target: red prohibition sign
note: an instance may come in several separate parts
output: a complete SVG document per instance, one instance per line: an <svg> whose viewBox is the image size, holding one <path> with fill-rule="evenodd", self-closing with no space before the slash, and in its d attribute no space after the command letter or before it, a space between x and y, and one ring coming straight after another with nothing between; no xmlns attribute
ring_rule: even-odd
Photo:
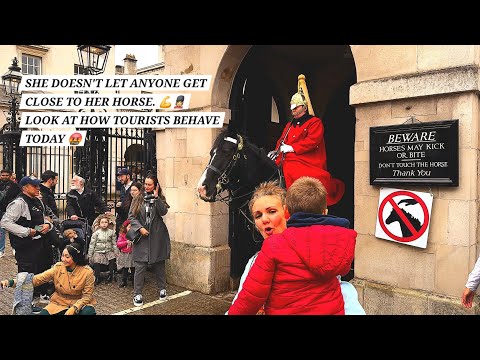
<svg viewBox="0 0 480 360"><path fill-rule="evenodd" d="M383 230L388 236L397 241L402 242L411 242L416 240L422 236L427 228L429 223L429 214L426 205L422 199L417 195L413 193L406 191L396 191L386 196L382 202L379 207L378 216L380 225ZM421 205L424 215L424 221L422 227L417 231L393 199L394 197L403 195L413 198ZM383 215L384 206L388 203L392 205L393 209L399 216L408 228L413 235L409 237L401 237L397 236L388 230L384 222Z"/></svg>

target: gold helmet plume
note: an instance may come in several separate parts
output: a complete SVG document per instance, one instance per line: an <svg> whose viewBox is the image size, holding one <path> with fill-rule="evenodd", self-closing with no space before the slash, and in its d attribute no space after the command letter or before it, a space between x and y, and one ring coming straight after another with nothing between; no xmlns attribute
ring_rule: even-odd
<svg viewBox="0 0 480 360"><path fill-rule="evenodd" d="M305 77L302 73L298 77L298 91L292 97L290 102L291 106L290 106L292 110L296 107L301 105L303 106L307 106L308 110L308 113L313 116L315 115L311 103L309 96L308 91L306 84Z"/></svg>

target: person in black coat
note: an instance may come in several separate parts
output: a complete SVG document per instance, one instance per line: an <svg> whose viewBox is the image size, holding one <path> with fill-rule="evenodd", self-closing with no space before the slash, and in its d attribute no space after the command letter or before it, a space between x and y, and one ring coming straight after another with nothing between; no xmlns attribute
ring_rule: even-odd
<svg viewBox="0 0 480 360"><path fill-rule="evenodd" d="M128 212L131 201L130 190L133 183L131 176L131 171L125 168L118 171L116 175L118 180L122 185L120 191L120 201L117 202L116 207L116 231L118 235L120 227L127 218L128 216Z"/></svg>
<svg viewBox="0 0 480 360"><path fill-rule="evenodd" d="M134 279L134 297L133 302L135 306L139 306L143 305L143 291L145 274L148 264L152 267L156 275L157 284L159 288L159 296L161 300L167 296L166 289L166 275L165 268L167 259L170 259L171 245L169 233L166 225L162 217L166 215L170 206L167 202L156 176L149 175L145 178L144 187L145 192L134 197L129 212L128 219L131 225L131 231L127 232L126 236L128 240L134 242L132 252L135 270ZM142 235L138 240L135 237Z"/></svg>
<svg viewBox="0 0 480 360"><path fill-rule="evenodd" d="M74 175L72 181L72 186L67 195L67 205L66 209L67 215L71 220L78 220L79 217L86 218L89 225L92 225L97 215L96 208L98 208L100 213L111 213L105 202L100 198L90 189L85 187L85 179L77 175Z"/></svg>
<svg viewBox="0 0 480 360"><path fill-rule="evenodd" d="M0 220L7 209L6 208L11 201L21 192L20 186L15 182L10 179L12 172L7 169L2 169L0 173ZM5 240L6 236L4 228L0 228L0 258L4 256L5 250Z"/></svg>
<svg viewBox="0 0 480 360"><path fill-rule="evenodd" d="M66 211L68 219L75 221L82 217L87 220L87 232L90 232L90 229L96 217L97 217L96 208L98 208L100 213L110 213L109 209L105 202L100 198L90 189L85 187L85 179L75 174L72 179L72 183L71 190L66 194L67 202ZM88 248L88 244L86 235L80 226L72 228L77 232L80 241L85 241Z"/></svg>
<svg viewBox="0 0 480 360"><path fill-rule="evenodd" d="M54 232L53 224L47 219L45 207L38 197L39 192L40 180L32 176L24 176L19 183L22 191L8 206L7 210L0 223L0 226L9 232L9 238L12 248L15 249L15 258L19 272L28 272L37 274L50 268L53 262L52 251L49 241L49 233ZM34 290L36 294L41 295L41 300L48 301L48 292L50 285L46 284Z"/></svg>
<svg viewBox="0 0 480 360"><path fill-rule="evenodd" d="M58 173L51 170L46 170L41 176L42 183L40 185L40 192L42 196L42 202L51 209L54 214L58 217L59 214L55 199L53 190L58 182Z"/></svg>
<svg viewBox="0 0 480 360"><path fill-rule="evenodd" d="M15 182L10 179L11 171L6 169L2 169L0 173L0 210L2 214L6 211L6 208L11 201L17 197L17 195L21 193L21 189L19 185Z"/></svg>

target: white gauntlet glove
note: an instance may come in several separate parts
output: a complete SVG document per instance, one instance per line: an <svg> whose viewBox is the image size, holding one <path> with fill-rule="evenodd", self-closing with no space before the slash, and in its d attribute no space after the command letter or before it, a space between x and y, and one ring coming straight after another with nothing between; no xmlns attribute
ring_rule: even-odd
<svg viewBox="0 0 480 360"><path fill-rule="evenodd" d="M275 160L278 155L278 153L274 150L272 151L270 151L267 156L272 160Z"/></svg>
<svg viewBox="0 0 480 360"><path fill-rule="evenodd" d="M294 150L292 146L286 144L282 144L280 148L280 151L284 153L294 152Z"/></svg>

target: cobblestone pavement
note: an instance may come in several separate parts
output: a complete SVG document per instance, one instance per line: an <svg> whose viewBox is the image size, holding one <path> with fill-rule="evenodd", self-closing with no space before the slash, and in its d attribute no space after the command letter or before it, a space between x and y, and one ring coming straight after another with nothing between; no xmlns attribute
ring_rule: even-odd
<svg viewBox="0 0 480 360"><path fill-rule="evenodd" d="M129 280L127 288L119 288L117 282L107 284L103 282L95 287L94 295L98 303L95 307L98 315L215 315L223 315L228 309L235 293L229 292L213 296L187 290L187 289L167 284L167 291L168 295L166 299L159 300L159 295L153 273L147 270L143 296L144 304L141 308L133 306L133 286ZM17 269L15 260L7 238L7 244L4 258L0 258L0 279L10 279L16 277ZM0 315L10 315L12 311L14 289L0 289ZM41 307L45 306L37 301L36 305Z"/></svg>

